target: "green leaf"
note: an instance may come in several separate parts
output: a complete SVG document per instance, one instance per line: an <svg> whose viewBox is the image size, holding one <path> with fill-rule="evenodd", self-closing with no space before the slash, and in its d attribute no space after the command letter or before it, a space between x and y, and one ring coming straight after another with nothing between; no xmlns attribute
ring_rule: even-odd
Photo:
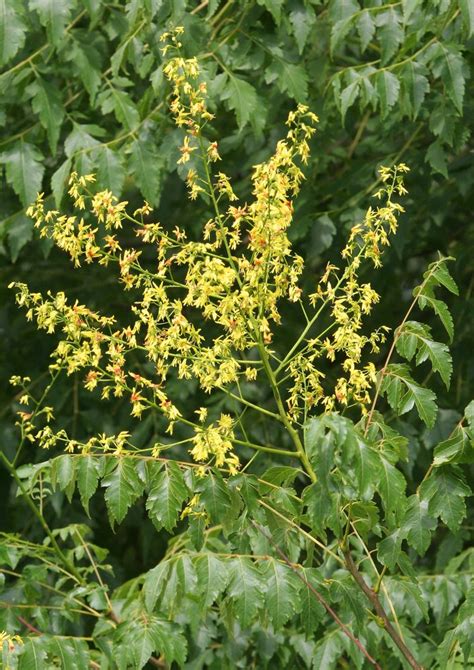
<svg viewBox="0 0 474 670"><path fill-rule="evenodd" d="M44 171L44 167L41 161L43 157L37 147L27 142L20 140L13 145L10 149L0 154L0 163L6 164L6 173L7 179L20 199L22 205L27 206L33 202L41 188Z"/></svg>
<svg viewBox="0 0 474 670"><path fill-rule="evenodd" d="M274 559L268 560L262 573L265 579L265 600L266 610L273 624L275 631L281 629L290 618L294 615L298 604L298 594L301 582L289 567Z"/></svg>
<svg viewBox="0 0 474 670"><path fill-rule="evenodd" d="M154 206L158 205L161 188L163 162L163 158L160 157L154 144L137 138L132 144L130 149L131 153L130 158L131 169L135 177L137 184L148 203Z"/></svg>
<svg viewBox="0 0 474 670"><path fill-rule="evenodd" d="M65 187L71 171L72 160L68 157L62 164L53 174L51 178L51 188L56 207L59 208L61 204L64 193Z"/></svg>
<svg viewBox="0 0 474 670"><path fill-rule="evenodd" d="M326 633L318 643L313 652L313 670L335 670L337 660L346 655L345 654L344 647L338 630L332 632Z"/></svg>
<svg viewBox="0 0 474 670"><path fill-rule="evenodd" d="M59 45L64 35L66 25L69 19L74 0L62 0L59 2L56 0L28 0L29 8L38 12L41 24L46 27L48 38L54 45Z"/></svg>
<svg viewBox="0 0 474 670"><path fill-rule="evenodd" d="M165 464L163 470L157 475L156 480L151 483L151 487L147 498L146 507L150 517L158 527L164 527L169 533L174 528L177 522L177 518L184 502L188 496L188 490L184 482L183 475L179 466L175 462L171 461Z"/></svg>
<svg viewBox="0 0 474 670"><path fill-rule="evenodd" d="M22 48L25 42L26 32L26 27L20 16L16 13L11 0L0 0L0 66L5 65L9 60L15 56L18 50Z"/></svg>
<svg viewBox="0 0 474 670"><path fill-rule="evenodd" d="M102 487L106 488L105 497L107 509L111 518L119 523L123 520L130 506L141 494L143 490L143 484L140 480L136 471L134 459L125 457L117 457L114 464L114 469L105 476L102 481Z"/></svg>
<svg viewBox="0 0 474 670"><path fill-rule="evenodd" d="M143 588L144 600L148 612L153 612L159 597L167 581L168 574L170 570L170 561L163 560L154 568L146 573Z"/></svg>
<svg viewBox="0 0 474 670"><path fill-rule="evenodd" d="M462 114L465 89L464 60L457 46L451 45L445 46L442 42L438 42L436 46L437 52L432 68L434 75L443 82L447 94L453 103L459 114Z"/></svg>
<svg viewBox="0 0 474 670"><path fill-rule="evenodd" d="M447 179L448 177L448 170L446 156L442 142L438 139L430 144L426 153L425 160L430 165L434 172L439 173Z"/></svg>
<svg viewBox="0 0 474 670"><path fill-rule="evenodd" d="M258 4L264 6L272 15L275 20L276 24L279 25L281 18L281 13L282 7L284 3L284 0L257 0Z"/></svg>
<svg viewBox="0 0 474 670"><path fill-rule="evenodd" d="M228 108L235 111L237 121L239 128L243 128L248 122L252 120L257 111L259 103L257 93L254 87L246 81L232 74L230 74L225 88L221 94L221 99L227 102Z"/></svg>
<svg viewBox="0 0 474 670"><path fill-rule="evenodd" d="M87 455L80 458L77 467L77 484L82 504L89 517L89 501L97 489L100 475L102 469L100 459L91 455Z"/></svg>
<svg viewBox="0 0 474 670"><path fill-rule="evenodd" d="M404 538L404 532L399 528L393 532L378 543L377 548L377 556L379 561L384 565L391 570L395 568L401 552L402 542Z"/></svg>
<svg viewBox="0 0 474 670"><path fill-rule="evenodd" d="M118 198L121 194L125 177L125 173L120 153L112 151L108 146L103 146L100 151L98 161L98 182L101 188L107 188Z"/></svg>
<svg viewBox="0 0 474 670"><path fill-rule="evenodd" d="M92 104L101 85L101 58L100 54L94 46L90 44L80 43L74 40L70 53L70 59L90 97Z"/></svg>
<svg viewBox="0 0 474 670"><path fill-rule="evenodd" d="M26 216L22 211L11 217L9 227L7 233L8 243L12 261L15 262L24 246L33 238L33 231L34 227L32 219Z"/></svg>
<svg viewBox="0 0 474 670"><path fill-rule="evenodd" d="M200 594L200 599L199 601L203 611L209 609L226 587L228 582L229 576L227 567L228 562L219 558L211 553L205 553L194 558Z"/></svg>
<svg viewBox="0 0 474 670"><path fill-rule="evenodd" d="M432 531L437 527L436 521L428 514L428 501L420 499L418 495L413 495L408 498L408 503L402 526L403 530L410 545L413 546L421 557L425 554L430 544Z"/></svg>
<svg viewBox="0 0 474 670"><path fill-rule="evenodd" d="M25 642L24 646L21 647L18 662L18 670L47 670L46 659L45 641L43 637L35 638L30 636Z"/></svg>
<svg viewBox="0 0 474 670"><path fill-rule="evenodd" d="M341 19L334 24L331 30L330 49L330 53L333 57L334 52L344 39L352 28L353 26L353 15L349 15Z"/></svg>
<svg viewBox="0 0 474 670"><path fill-rule="evenodd" d="M377 14L375 21L376 25L380 28L377 34L381 49L381 64L385 65L397 51L404 38L404 31L401 22L401 14L394 8L390 8L385 11Z"/></svg>
<svg viewBox="0 0 474 670"><path fill-rule="evenodd" d="M209 515L213 523L221 523L229 514L232 508L231 503L231 499L225 483L221 475L217 473L208 473L198 484L196 490L200 492L200 499Z"/></svg>
<svg viewBox="0 0 474 670"><path fill-rule="evenodd" d="M90 663L90 660L87 646L85 642L81 640L69 640L56 637L52 637L48 642L48 654L54 658L49 659L52 667L56 667L57 662L62 670L76 670L77 668L88 667ZM53 659L57 659L55 664Z"/></svg>
<svg viewBox="0 0 474 670"><path fill-rule="evenodd" d="M308 94L308 76L304 67L300 65L292 64L280 59L275 59L267 69L267 73L271 79L275 79L280 90L287 94L298 102L305 102Z"/></svg>
<svg viewBox="0 0 474 670"><path fill-rule="evenodd" d="M450 466L446 465L435 470L425 482L420 486L420 495L422 499L429 502L429 513L436 518L438 515L451 531L455 532L459 527L466 514L466 506L464 500L465 497L471 495L471 491L469 487L465 482L460 470L455 466Z"/></svg>
<svg viewBox="0 0 474 670"><path fill-rule="evenodd" d="M389 403L392 408L399 416L411 410L415 405L420 418L429 428L433 427L437 413L436 396L434 392L419 385L411 378L409 368L404 364L392 364L387 367L386 374L382 383L381 392L386 394Z"/></svg>
<svg viewBox="0 0 474 670"><path fill-rule="evenodd" d="M60 490L65 491L74 484L76 473L76 466L75 459L70 455L64 454L53 459L51 471L51 481L53 488L59 487ZM70 498L74 489L68 493Z"/></svg>
<svg viewBox="0 0 474 670"><path fill-rule="evenodd" d="M251 559L244 557L237 557L230 560L230 579L227 593L233 604L236 617L238 618L243 628L248 627L254 620L258 612L262 607L264 602L262 576L255 566Z"/></svg>
<svg viewBox="0 0 474 670"><path fill-rule="evenodd" d="M410 361L416 353L416 364L418 365L429 359L433 370L439 373L448 389L452 372L452 359L448 347L444 344L432 340L430 336L430 331L429 327L414 321L408 321L404 325L396 341L396 347L399 354Z"/></svg>
<svg viewBox="0 0 474 670"><path fill-rule="evenodd" d="M430 89L429 79L425 75L427 69L415 61L411 61L403 66L401 77L402 84L405 95L405 100L409 107L409 112L412 119L416 119L423 104L426 95Z"/></svg>
<svg viewBox="0 0 474 670"><path fill-rule="evenodd" d="M127 623L123 632L124 648L128 663L127 667L133 667L139 670L145 666L154 652L159 655L163 655L168 664L172 664L175 660L182 667L186 657L187 649L187 642L177 625L153 616L133 621Z"/></svg>
<svg viewBox="0 0 474 670"><path fill-rule="evenodd" d="M340 104L341 111L342 123L344 123L346 113L349 108L353 105L357 98L359 91L360 81L358 78L341 91Z"/></svg>
<svg viewBox="0 0 474 670"><path fill-rule="evenodd" d="M438 467L447 463L470 463L474 462L474 445L468 434L467 430L462 425L457 425L451 436L437 445L434 450L433 466Z"/></svg>
<svg viewBox="0 0 474 670"><path fill-rule="evenodd" d="M375 33L375 26L374 22L372 18L372 13L366 10L361 13L358 18L356 24L360 39L361 45L361 52L364 53L364 52L371 41Z"/></svg>
<svg viewBox="0 0 474 670"><path fill-rule="evenodd" d="M376 483L376 487L381 497L384 508L387 513L392 512L401 512L405 503L405 497L406 481L402 473L396 468L385 458L381 456L380 461L379 479Z"/></svg>
<svg viewBox="0 0 474 670"><path fill-rule="evenodd" d="M140 115L134 103L128 94L124 91L114 88L112 88L111 98L113 101L113 107L116 118L123 126L127 130L131 131L136 129L140 122Z"/></svg>
<svg viewBox="0 0 474 670"><path fill-rule="evenodd" d="M64 116L64 109L60 92L55 86L39 77L28 87L28 92L33 96L32 105L34 112L39 116L41 124L47 131L48 139L52 154L56 154L57 145Z"/></svg>
<svg viewBox="0 0 474 670"><path fill-rule="evenodd" d="M298 48L299 53L302 54L308 38L316 21L316 18L314 10L312 6L305 6L301 5L291 11L289 17L293 28L293 32Z"/></svg>
<svg viewBox="0 0 474 670"><path fill-rule="evenodd" d="M467 31L468 38L474 33L474 0L460 0L460 6L463 18Z"/></svg>
<svg viewBox="0 0 474 670"><path fill-rule="evenodd" d="M398 100L400 89L400 82L396 75L386 70L384 70L377 73L375 77L375 85L379 98L382 118L386 117L388 113Z"/></svg>
<svg viewBox="0 0 474 670"><path fill-rule="evenodd" d="M355 470L360 498L364 500L368 500L372 498L375 483L378 479L381 468L380 455L373 449L372 449L365 439L354 432L349 439L355 454Z"/></svg>
<svg viewBox="0 0 474 670"><path fill-rule="evenodd" d="M454 323L448 307L444 301L435 298L427 294L419 295L419 305L421 309L425 309L426 306L430 306L439 318L447 333L450 341L452 341L454 334Z"/></svg>
<svg viewBox="0 0 474 670"><path fill-rule="evenodd" d="M300 617L304 631L309 636L318 626L325 614L326 610L320 602L312 589L315 589L318 593L321 586L322 577L316 568L303 568L299 571L305 581L300 580L301 584L298 598L300 603L301 609Z"/></svg>

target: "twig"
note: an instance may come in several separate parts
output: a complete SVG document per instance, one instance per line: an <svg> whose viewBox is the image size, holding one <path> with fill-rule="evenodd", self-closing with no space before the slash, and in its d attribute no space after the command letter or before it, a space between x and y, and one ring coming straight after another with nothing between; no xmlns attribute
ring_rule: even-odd
<svg viewBox="0 0 474 670"><path fill-rule="evenodd" d="M382 670L381 666L371 656L361 642L356 638L345 624L341 620L329 604L306 578L302 575L297 567L291 562L289 558L273 540L271 536L258 524L251 520L252 525L262 533L274 548L278 554L286 564L309 589L344 633L357 647L372 665L378 670Z"/></svg>
<svg viewBox="0 0 474 670"><path fill-rule="evenodd" d="M389 620L387 615L381 603L375 590L368 586L358 569L349 551L345 549L344 554L347 568L360 588L372 604L375 611L379 617L383 620L385 629L405 658L410 666L415 670L424 670L422 665L418 663Z"/></svg>

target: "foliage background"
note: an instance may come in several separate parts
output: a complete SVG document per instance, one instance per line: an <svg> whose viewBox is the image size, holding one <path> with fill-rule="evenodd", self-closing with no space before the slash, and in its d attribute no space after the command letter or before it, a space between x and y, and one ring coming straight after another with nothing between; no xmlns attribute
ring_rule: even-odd
<svg viewBox="0 0 474 670"><path fill-rule="evenodd" d="M41 389L52 343L23 319L6 287L11 280L27 278L33 289L63 289L95 309L107 307L119 313L122 307L109 274L91 267L72 273L67 260L43 240L36 239L25 209L40 189L58 206L64 203L65 180L70 171L97 172L100 185L138 206L144 197L156 208L160 221L185 223L192 237L207 218L206 205L195 206L185 199L184 171L175 169L183 134L173 126L166 104L167 88L163 78L159 37L169 24L183 24L185 55L197 56L209 85L211 104L216 112L220 152L240 197L249 197L248 170L268 155L283 132L285 118L296 102L306 102L321 118L303 191L297 201L292 238L308 264L308 285L328 259L336 259L346 232L365 210L377 182L376 166L403 161L409 165L407 212L381 275L373 280L384 298L376 313L377 322L396 326L407 307L412 289L437 251L457 258L453 270L462 298L450 301L455 322L454 373L449 392L440 384L437 390L442 409L433 430L424 429L412 416L397 425L410 439L409 475L425 471L430 463L430 448L452 429L472 396L474 365L472 354L474 155L470 138L474 114L470 90L473 53L474 7L472 0L447 0L387 2L268 0L189 2L185 0L147 0L109 3L98 0L0 0L1 129L2 201L0 205L0 335L0 434L2 450L11 457L18 441L11 414L19 408L7 381L12 374L28 374ZM138 505L112 533L105 517L102 499L92 500L93 537L108 549L117 585L156 565L166 549L169 536L156 533ZM63 424L77 438L130 426L137 441L151 441L159 428L151 417L132 427L126 403L111 404L106 412L80 387L79 380L62 378L52 393ZM43 531L25 513L8 473L0 471L1 529L41 540ZM423 562L441 574L451 558L469 545L470 519L457 532L440 531ZM75 499L70 506L60 492L46 512L52 527L87 519ZM439 611L452 618L459 603L440 592ZM176 389L182 401L193 398L195 388L180 381ZM32 448L21 457L28 463L43 458Z"/></svg>

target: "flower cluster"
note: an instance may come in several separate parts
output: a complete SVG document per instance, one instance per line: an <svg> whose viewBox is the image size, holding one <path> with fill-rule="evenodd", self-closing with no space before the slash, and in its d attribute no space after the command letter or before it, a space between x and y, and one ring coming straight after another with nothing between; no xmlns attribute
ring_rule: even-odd
<svg viewBox="0 0 474 670"><path fill-rule="evenodd" d="M272 347L275 328L282 320L280 303L285 300L304 305L300 281L304 260L293 252L287 233L293 217L293 201L304 179L300 165L306 163L317 117L301 104L288 116L288 132L271 157L252 170L252 202L239 203L229 178L223 171L213 172L214 163L220 159L217 142L207 140L202 133L212 118L206 107L206 83L199 80L198 61L180 56L179 29L163 37L172 56L163 69L172 87L170 107L177 125L185 131L179 161L183 165L198 156L203 169L190 169L186 179L192 200L205 191L213 208L199 241L188 241L185 231L176 226L171 233L158 222L144 222L153 212L147 203L130 215L124 202L120 202L108 191L93 192L94 176L71 174L69 194L83 217L65 216L46 207L42 193L29 211L43 235L49 236L79 265L81 261L117 264L124 289L134 289L130 323L119 325L113 316L102 316L60 293L43 297L17 282L17 301L40 327L59 334L61 339L53 355L55 368L64 368L69 374L84 370L84 386L90 391L100 389L102 398L128 396L132 415L139 419L146 410L159 411L167 420L170 435L176 423L192 433L190 454L195 461L236 472L240 462L234 450L237 443L256 447L240 431L239 416L223 415L207 423L206 410L198 410L198 421L191 421L168 394L169 376L196 380L202 392L224 392L242 406L277 417L298 439L292 425L317 406L326 411L353 403L365 408L376 373L373 364L362 360L365 349L377 350L384 337L383 329L364 335L363 320L380 298L370 284L359 280L359 269L364 258L379 266L381 250L396 229L397 215L403 210L391 197L404 194L402 175L407 169L404 165L381 171L382 189L376 194L385 203L369 210L363 222L353 228L343 253L344 270L329 264L309 300L313 314L286 356L276 368ZM133 228L140 242L155 245L156 261L152 270L143 265L140 250L120 247L120 229L124 224ZM261 384L266 378L278 413L259 408L243 395L241 382ZM121 453L129 435L121 432L121 437L99 437L81 450L96 447ZM35 435L45 448L66 438L45 427ZM328 366L339 365L342 372L331 389L323 372ZM323 309L331 322L318 335L314 332ZM160 453L160 447L151 448L152 456Z"/></svg>

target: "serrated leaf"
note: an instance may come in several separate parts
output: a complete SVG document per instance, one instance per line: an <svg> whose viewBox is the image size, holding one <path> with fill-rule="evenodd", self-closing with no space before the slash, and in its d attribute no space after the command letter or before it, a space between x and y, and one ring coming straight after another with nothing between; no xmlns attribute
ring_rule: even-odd
<svg viewBox="0 0 474 670"><path fill-rule="evenodd" d="M200 500L203 504L210 517L212 522L217 523L221 523L229 514L231 510L231 498L226 485L221 475L217 473L208 473L199 483L197 489L200 493Z"/></svg>
<svg viewBox="0 0 474 670"><path fill-rule="evenodd" d="M137 620L133 620L125 625L125 628L122 632L127 663L127 667L133 667L139 670L145 666L153 653L164 656L165 660L171 665L175 660L182 667L186 657L187 649L187 642L178 626L172 623L153 616Z"/></svg>
<svg viewBox="0 0 474 670"><path fill-rule="evenodd" d="M63 670L74 670L77 668L88 667L90 661L87 646L82 640L70 640L57 637L52 637L48 642L48 651L51 658L50 661L53 666L53 658L57 659L56 662L59 662L59 667Z"/></svg>
<svg viewBox="0 0 474 670"><path fill-rule="evenodd" d="M272 15L277 25L280 23L282 7L284 3L284 0L257 0L258 4L264 6Z"/></svg>
<svg viewBox="0 0 474 670"><path fill-rule="evenodd" d="M430 165L434 172L440 173L443 177L448 178L448 171L446 154L442 142L438 139L430 144L426 153L425 160Z"/></svg>
<svg viewBox="0 0 474 670"><path fill-rule="evenodd" d="M464 23L466 27L468 38L474 33L474 0L460 0L460 6L463 18Z"/></svg>
<svg viewBox="0 0 474 670"><path fill-rule="evenodd" d="M123 126L127 130L132 131L136 129L140 122L140 115L134 103L130 97L126 92L116 88L112 88L111 97L113 101L113 107L116 118Z"/></svg>
<svg viewBox="0 0 474 670"><path fill-rule="evenodd" d="M65 112L62 101L60 92L54 85L39 77L37 77L33 84L28 87L28 92L33 96L32 101L32 106L34 111L39 117L41 124L46 130L51 151L53 155L56 153L57 145Z"/></svg>
<svg viewBox="0 0 474 670"><path fill-rule="evenodd" d="M301 580L300 592L298 597L301 608L300 619L305 632L308 636L316 629L323 618L326 611L311 588L312 586L317 592L320 588L321 576L316 568L301 568L300 573L305 581Z"/></svg>
<svg viewBox="0 0 474 670"><path fill-rule="evenodd" d="M360 81L357 79L342 90L340 100L340 108L342 120L342 123L344 123L346 113L349 108L353 105L357 98L359 91Z"/></svg>
<svg viewBox="0 0 474 670"><path fill-rule="evenodd" d="M438 372L448 389L452 372L452 359L449 349L445 344L437 342L431 339L429 328L413 321L409 321L404 324L403 328L396 341L396 347L399 354L411 361L416 352L416 364L418 365L429 359L431 363L433 371Z"/></svg>
<svg viewBox="0 0 474 670"><path fill-rule="evenodd" d="M146 507L150 516L156 525L163 526L169 533L174 528L177 522L178 514L181 510L182 506L188 495L188 490L185 484L182 472L177 463L171 461L165 464L163 470L157 475L156 479L152 484L147 498Z"/></svg>
<svg viewBox="0 0 474 670"><path fill-rule="evenodd" d="M419 296L418 302L421 309L423 309L427 306L431 307L439 318L445 329L448 335L450 342L452 341L454 334L454 323L448 307L444 301L435 298L428 294L424 294Z"/></svg>
<svg viewBox="0 0 474 670"><path fill-rule="evenodd" d="M225 589L229 578L227 561L221 559L211 553L205 553L194 558L200 595L200 604L204 610L210 608L217 598Z"/></svg>
<svg viewBox="0 0 474 670"><path fill-rule="evenodd" d="M24 247L33 237L33 229L34 227L33 220L28 217L27 218L23 212L21 212L11 217L7 233L8 244L12 261L16 262L20 252Z"/></svg>
<svg viewBox="0 0 474 670"><path fill-rule="evenodd" d="M167 577L170 570L170 562L163 560L156 567L146 573L143 587L143 591L145 603L148 612L153 612L159 597L167 581Z"/></svg>
<svg viewBox="0 0 474 670"><path fill-rule="evenodd" d="M440 45L442 51L441 64L439 68L438 73L445 86L447 94L452 101L459 113L462 114L465 89L465 79L463 69L463 60L462 56L458 51L452 50Z"/></svg>
<svg viewBox="0 0 474 670"><path fill-rule="evenodd" d="M69 19L74 0L62 0L59 2L56 0L28 0L29 8L38 12L41 24L45 27L49 38L53 44L58 45L64 35L64 30Z"/></svg>
<svg viewBox="0 0 474 670"><path fill-rule="evenodd" d="M459 469L454 466L450 466L446 465L435 470L425 482L420 486L420 495L422 499L429 501L429 511L431 515L435 517L439 516L451 531L455 532L459 527L466 514L466 506L464 500L465 497L471 495L471 491L469 487L465 482Z"/></svg>
<svg viewBox="0 0 474 670"><path fill-rule="evenodd" d="M420 499L418 495L413 495L408 498L408 502L402 527L407 539L408 543L413 546L421 557L425 554L430 544L432 531L437 527L436 521L429 515L428 508L428 502Z"/></svg>
<svg viewBox="0 0 474 670"><path fill-rule="evenodd" d="M114 469L103 478L101 485L106 488L105 497L107 508L111 519L121 523L131 505L141 494L144 486L137 474L134 460L126 457L121 457L116 459Z"/></svg>
<svg viewBox="0 0 474 670"><path fill-rule="evenodd" d="M419 385L411 378L409 368L404 364L391 364L387 369L381 388L382 392L386 394L390 406L400 415L410 411L415 405L420 418L429 428L433 427L437 413L436 396L434 392Z"/></svg>
<svg viewBox="0 0 474 670"><path fill-rule="evenodd" d="M21 647L18 662L18 670L46 670L46 664L45 666L46 657L45 640L41 637L36 639L31 637L26 640L24 645Z"/></svg>
<svg viewBox="0 0 474 670"><path fill-rule="evenodd" d="M243 128L253 117L256 113L258 108L258 98L257 93L254 87L246 81L232 74L230 74L225 88L221 94L221 99L227 102L229 109L234 110L236 115L237 121L239 128Z"/></svg>
<svg viewBox="0 0 474 670"><path fill-rule="evenodd" d="M89 44L79 43L76 40L72 45L70 57L71 61L87 91L93 102L101 84L101 58L99 53L93 45Z"/></svg>
<svg viewBox="0 0 474 670"><path fill-rule="evenodd" d="M77 467L77 484L82 504L89 517L89 501L97 489L101 470L101 464L99 458L89 455L80 458Z"/></svg>
<svg viewBox="0 0 474 670"><path fill-rule="evenodd" d="M16 11L11 0L0 0L0 66L5 65L9 60L15 56L18 50L22 48L25 42L26 32L26 27L22 19Z"/></svg>
<svg viewBox="0 0 474 670"><path fill-rule="evenodd" d="M385 65L397 51L399 46L403 42L404 36L404 30L401 21L401 14L394 8L390 8L385 11L378 14L375 19L376 25L380 28L377 32L378 40L381 47L381 64Z"/></svg>
<svg viewBox="0 0 474 670"><path fill-rule="evenodd" d="M376 483L376 487L381 497L383 506L387 513L396 511L400 512L403 508L405 503L405 497L406 481L402 473L396 468L385 458L380 457L379 479Z"/></svg>
<svg viewBox="0 0 474 670"><path fill-rule="evenodd" d="M263 586L262 581L262 576L255 566L251 559L244 557L231 558L229 569L230 578L227 593L233 604L235 614L244 629L248 627L253 621L263 605L264 599L262 590Z"/></svg>
<svg viewBox="0 0 474 670"><path fill-rule="evenodd" d="M346 16L335 23L332 27L331 31L330 48L330 53L333 57L334 52L347 35L352 28L354 22L353 15L348 15L350 16Z"/></svg>
<svg viewBox="0 0 474 670"><path fill-rule="evenodd" d="M379 98L382 118L386 117L388 113L398 100L400 88L400 83L396 75L386 70L382 70L375 75L375 85Z"/></svg>
<svg viewBox="0 0 474 670"><path fill-rule="evenodd" d="M334 631L335 632L326 633L316 646L313 653L313 670L333 670L336 666L336 661L345 655L344 648L338 630Z"/></svg>
<svg viewBox="0 0 474 670"><path fill-rule="evenodd" d="M377 548L377 556L379 561L384 565L391 570L394 570L401 552L401 546L404 538L404 534L400 528L398 528L393 532L378 543Z"/></svg>
<svg viewBox="0 0 474 670"><path fill-rule="evenodd" d="M53 459L51 471L51 482L53 487L55 488L59 487L60 490L65 491L73 481L76 473L76 466L74 458L70 455L64 454Z"/></svg>
<svg viewBox="0 0 474 670"><path fill-rule="evenodd" d="M37 147L27 142L21 140L0 155L0 162L6 164L6 173L7 179L20 199L22 205L27 206L33 202L41 188L44 171L44 167L41 161L43 157Z"/></svg>
<svg viewBox="0 0 474 670"><path fill-rule="evenodd" d="M125 177L125 173L120 153L112 151L109 147L105 146L99 151L98 166L98 172L97 176L100 187L109 189L112 193L118 197L121 195L123 185Z"/></svg>
<svg viewBox="0 0 474 670"><path fill-rule="evenodd" d="M71 172L72 160L68 157L62 164L53 174L51 178L51 188L56 207L60 207L64 193L65 187L69 176Z"/></svg>
<svg viewBox="0 0 474 670"><path fill-rule="evenodd" d="M447 463L470 463L474 462L474 445L468 435L466 430L462 425L457 425L451 436L437 445L434 450L433 466L438 467Z"/></svg>
<svg viewBox="0 0 474 670"><path fill-rule="evenodd" d="M146 200L154 207L158 204L161 191L161 176L163 165L163 159L160 157L154 144L137 138L132 144L131 149L130 162L132 171L135 177L137 184Z"/></svg>
<svg viewBox="0 0 474 670"><path fill-rule="evenodd" d="M289 567L274 559L268 560L262 573L265 579L265 600L266 610L273 624L275 630L280 630L295 612L298 604L298 594L301 582Z"/></svg>
<svg viewBox="0 0 474 670"><path fill-rule="evenodd" d="M278 87L282 92L286 93L298 102L302 102L306 101L308 93L308 74L303 66L290 63L280 59L274 61L267 70L270 76L275 76Z"/></svg>
<svg viewBox="0 0 474 670"><path fill-rule="evenodd" d="M311 6L305 6L301 5L290 12L289 18L293 28L293 32L298 48L299 53L302 54L308 38L316 21L316 18L314 10Z"/></svg>
<svg viewBox="0 0 474 670"><path fill-rule="evenodd" d="M354 432L349 438L355 455L355 470L358 487L358 492L361 499L367 500L372 497L374 487L379 475L381 466L379 453L371 448L367 441L363 437L358 435Z"/></svg>
<svg viewBox="0 0 474 670"><path fill-rule="evenodd" d="M360 38L361 44L361 52L364 53L364 52L371 41L375 33L375 25L372 17L372 13L366 10L362 12L357 20L357 30Z"/></svg>
<svg viewBox="0 0 474 670"><path fill-rule="evenodd" d="M403 88L406 94L406 101L409 107L410 114L413 119L416 119L423 103L426 95L430 89L429 79L425 76L426 69L415 61L411 61L403 67L401 77Z"/></svg>

